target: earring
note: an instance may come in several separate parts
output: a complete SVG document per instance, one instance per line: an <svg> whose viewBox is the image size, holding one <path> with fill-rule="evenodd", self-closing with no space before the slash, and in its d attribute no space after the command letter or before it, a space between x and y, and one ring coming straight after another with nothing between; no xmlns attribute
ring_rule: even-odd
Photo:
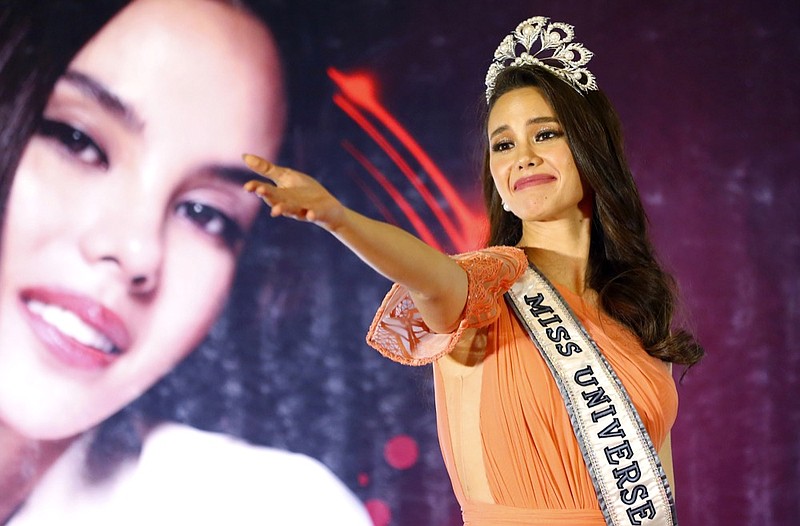
<svg viewBox="0 0 800 526"><path fill-rule="evenodd" d="M504 211L509 212L511 211L510 206L504 201L502 201L502 207Z"/></svg>

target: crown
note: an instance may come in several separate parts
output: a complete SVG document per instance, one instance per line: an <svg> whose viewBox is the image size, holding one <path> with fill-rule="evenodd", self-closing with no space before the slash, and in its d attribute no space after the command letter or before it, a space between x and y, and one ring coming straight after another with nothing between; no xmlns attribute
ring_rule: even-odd
<svg viewBox="0 0 800 526"><path fill-rule="evenodd" d="M573 43L574 26L559 22L548 22L549 18L540 16L530 18L520 23L513 32L503 39L494 54L494 59L486 75L486 97L488 102L494 91L496 78L501 71L510 66L533 65L542 67L567 82L580 92L598 89L594 75L584 67L594 54L579 43ZM524 50L517 56L517 48L521 45Z"/></svg>

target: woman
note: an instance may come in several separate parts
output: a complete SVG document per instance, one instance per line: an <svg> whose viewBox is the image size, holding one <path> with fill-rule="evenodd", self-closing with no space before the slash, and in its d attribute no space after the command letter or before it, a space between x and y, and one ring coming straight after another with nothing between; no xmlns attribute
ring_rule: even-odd
<svg viewBox="0 0 800 526"><path fill-rule="evenodd" d="M276 155L283 131L285 107L280 60L270 29L238 3L209 0L134 0L100 28L100 22L82 33L83 40L100 29L85 45L70 42L75 57L58 51L59 41L48 36L47 24L63 24L42 4L4 12L3 23L14 28L4 46L14 55L3 67L3 84L21 79L29 100L11 102L15 92L4 93L4 131L26 122L12 142L3 179L10 189L5 209L0 268L0 457L0 522L16 525L41 524L252 523L317 524L333 516L354 524L367 524L366 514L350 493L322 465L303 456L257 447L173 424L140 423L141 455L125 459L101 480L85 476L86 456L96 426L144 393L203 341L225 302L243 245L259 207L239 191L244 176L238 165L239 151L259 148ZM72 5L74 16L95 14L82 2ZM314 492L316 507L305 506L308 492ZM36 59L51 60L38 71ZM50 52L64 61L54 65Z"/></svg>
<svg viewBox="0 0 800 526"><path fill-rule="evenodd" d="M380 309L369 332L368 343L393 360L411 365L434 363L439 434L445 461L467 525L545 524L675 524L674 507L667 478L671 476L668 434L676 415L677 397L669 363L694 364L703 352L688 333L671 330L674 296L672 279L659 267L647 236L645 214L623 154L619 121L585 65L592 53L572 41L573 27L538 17L522 22L500 45L487 78L486 161L482 180L490 224L489 248L453 258L444 256L405 232L347 209L311 178L251 155L244 158L250 167L276 184L253 180L244 186L270 204L272 216L282 215L316 223L333 234L379 273L396 282Z"/></svg>

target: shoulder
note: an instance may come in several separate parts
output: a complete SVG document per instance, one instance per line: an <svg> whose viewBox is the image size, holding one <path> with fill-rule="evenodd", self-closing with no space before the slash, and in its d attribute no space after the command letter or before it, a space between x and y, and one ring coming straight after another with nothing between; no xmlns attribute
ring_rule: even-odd
<svg viewBox="0 0 800 526"><path fill-rule="evenodd" d="M389 359L409 365L425 365L452 351L466 329L484 327L498 318L502 308L502 296L525 271L528 265L524 251L514 247L491 247L452 256L467 275L467 300L458 326L454 332L447 334L437 334L429 330L406 288L396 284L390 289L377 311L367 335L366 342Z"/></svg>
<svg viewBox="0 0 800 526"><path fill-rule="evenodd" d="M279 524L316 524L337 516L346 518L354 524L366 524L367 517L362 505L344 484L322 463L308 456L277 449L254 445L225 435L206 432L174 424L164 424L153 430L144 446L139 464L140 475L149 487L158 486L165 492L175 494L175 488L180 488L185 507L202 505L198 519L223 512L227 523L245 524L264 521Z"/></svg>
<svg viewBox="0 0 800 526"><path fill-rule="evenodd" d="M158 472L160 477L183 479L182 482L191 483L193 475L199 475L206 479L211 473L221 476L236 476L243 481L243 477L257 477L259 484L273 483L277 479L297 473L316 475L327 479L328 473L325 467L310 457L277 449L255 445L223 434L204 431L181 425L168 423L160 425L147 435L138 464L140 470Z"/></svg>
<svg viewBox="0 0 800 526"><path fill-rule="evenodd" d="M451 256L462 265L466 263L477 265L506 265L516 270L520 269L524 270L527 266L528 262L524 250L517 247L503 246L494 246Z"/></svg>
<svg viewBox="0 0 800 526"><path fill-rule="evenodd" d="M467 272L468 282L468 296L465 308L464 317L469 327L478 328L497 318L499 311L497 304L501 297L523 274L529 265L524 250L515 247L497 246L455 256L456 262Z"/></svg>
<svg viewBox="0 0 800 526"><path fill-rule="evenodd" d="M521 248L504 246L496 246L453 256L456 261L465 271L468 277L470 299L475 299L474 296L483 296L487 291L490 296L504 293L525 271L528 266L528 261L525 253Z"/></svg>
<svg viewBox="0 0 800 526"><path fill-rule="evenodd" d="M248 524L317 525L341 517L341 523L368 526L370 522L363 505L347 487L323 464L307 456L267 447L258 446L220 434L206 432L171 423L157 426L147 436L140 456L125 463L113 477L100 483L87 481L81 475L81 455L72 455L72 460L59 466L59 476L50 478L43 488L39 488L11 526L44 525L57 516L70 518L64 524L98 525L181 524Z"/></svg>

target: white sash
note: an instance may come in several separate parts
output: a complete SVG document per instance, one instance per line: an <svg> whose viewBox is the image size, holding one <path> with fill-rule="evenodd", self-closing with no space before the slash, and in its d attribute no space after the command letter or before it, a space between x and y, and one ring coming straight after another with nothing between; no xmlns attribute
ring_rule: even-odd
<svg viewBox="0 0 800 526"><path fill-rule="evenodd" d="M536 268L531 265L506 294L506 298L548 364L564 400L580 448L592 479L601 509L609 526L678 526L671 490L655 449L627 393L611 367L561 296Z"/></svg>

